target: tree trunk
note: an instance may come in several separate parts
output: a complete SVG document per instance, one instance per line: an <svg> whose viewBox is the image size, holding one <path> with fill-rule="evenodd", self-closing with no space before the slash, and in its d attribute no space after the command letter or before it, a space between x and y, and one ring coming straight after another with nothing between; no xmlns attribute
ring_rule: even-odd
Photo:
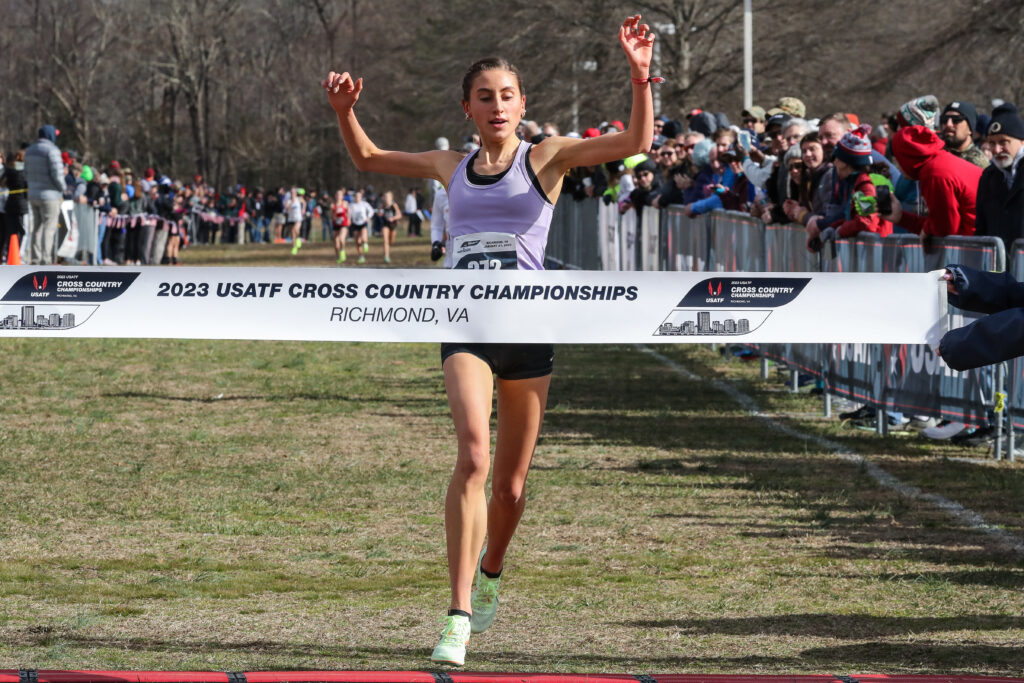
<svg viewBox="0 0 1024 683"><path fill-rule="evenodd" d="M195 172L202 174L205 164L204 151L206 147L206 142L203 135L203 127L201 117L201 104L189 95L186 95L187 99L187 106L191 125L194 149L194 158Z"/></svg>

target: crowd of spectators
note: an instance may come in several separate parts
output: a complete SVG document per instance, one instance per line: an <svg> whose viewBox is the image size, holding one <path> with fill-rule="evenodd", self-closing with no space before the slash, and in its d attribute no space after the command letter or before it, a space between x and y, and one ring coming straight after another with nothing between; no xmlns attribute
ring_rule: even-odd
<svg viewBox="0 0 1024 683"><path fill-rule="evenodd" d="M621 213L679 205L690 217L721 209L746 212L766 222L792 222L805 226L808 248L815 251L830 240L867 231L884 236L896 231L932 236L981 234L1000 236L1008 245L1024 234L1024 196L1018 165L1024 150L1024 122L1013 104L1001 103L989 115L979 114L970 102L955 99L943 107L935 96L915 97L871 126L847 111L810 117L802 100L784 96L769 110L755 105L741 112L740 125L731 124L726 114L694 109L682 121L658 115L649 152L603 165L573 169L566 177L561 191L577 201L590 196L616 205ZM190 242L288 242L294 254L318 229L322 240L334 239L338 263L345 262L348 237L353 237L362 263L369 237L359 234L363 225L374 235L386 236L385 260L400 217L410 235L418 236L437 188L410 187L402 200L369 186L332 192L294 187L249 190L240 184L220 192L198 175L186 182L172 179L150 167L140 174L114 160L101 168L89 165L57 146L58 130L49 125L40 127L37 142L23 147L0 173L0 262L6 262L11 236L31 231L31 263L53 263L57 252L62 201L91 206L98 212L97 246L81 245L68 260L116 264L178 263L179 250ZM535 143L559 132L556 125L523 120L517 133ZM623 123L614 119L570 136L586 138L621 132ZM467 137L463 150L472 151L476 143Z"/></svg>
<svg viewBox="0 0 1024 683"><path fill-rule="evenodd" d="M356 191L343 188L334 193L281 186L276 189L249 189L241 184L219 191L198 174L188 181L173 179L151 167L137 175L129 165L113 160L102 166L90 164L58 146L59 131L50 124L38 129L37 140L6 158L0 153L0 265L18 260L10 250L29 241L28 259L31 264L74 263L97 263L105 265L179 264L179 251L189 244L260 242L290 245L294 255L312 234L325 241L343 237L338 262L344 262L344 234L352 230L350 205L359 202L356 218L362 218L368 233L393 239L398 220L404 215L410 235L420 236L422 219L428 214L420 188L410 188L400 211L390 191L377 194L371 184ZM78 218L89 215L96 240L80 240L68 250L63 248L79 229ZM356 236L360 263L365 262L369 235ZM91 210L83 214L74 210L83 206ZM384 244L386 262L390 244Z"/></svg>
<svg viewBox="0 0 1024 683"><path fill-rule="evenodd" d="M873 126L848 111L810 117L802 100L784 96L769 110L755 105L741 112L740 125L731 124L726 114L694 109L681 121L658 115L650 152L600 166L575 169L567 176L562 192L577 200L592 196L617 205L620 212L677 205L691 217L719 209L747 212L768 223L797 223L805 226L808 250L817 250L830 240L868 231L883 236L896 232L918 233L924 238L952 235L991 235L1003 238L1007 247L1024 233L1024 182L1017 168L1024 149L1024 122L1013 104L999 102L990 114L979 114L972 103L956 99L943 106L934 95L913 97L894 112L882 114ZM615 120L582 132L583 138L618 132L623 124Z"/></svg>

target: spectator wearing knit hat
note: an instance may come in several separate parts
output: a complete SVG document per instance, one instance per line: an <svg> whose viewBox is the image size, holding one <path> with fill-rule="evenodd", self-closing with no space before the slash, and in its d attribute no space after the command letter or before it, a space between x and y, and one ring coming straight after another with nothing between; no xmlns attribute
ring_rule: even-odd
<svg viewBox="0 0 1024 683"><path fill-rule="evenodd" d="M897 112L897 120L900 127L922 125L937 131L938 126L939 100L933 95L925 95L913 99L903 104Z"/></svg>
<svg viewBox="0 0 1024 683"><path fill-rule="evenodd" d="M1024 236L1024 175L1020 162L1024 154L1024 122L1014 105L1006 103L993 110L987 133L987 138L993 149L992 164L983 171L978 189L976 226L978 234L1000 236L1008 251L1014 240Z"/></svg>
<svg viewBox="0 0 1024 683"><path fill-rule="evenodd" d="M945 143L945 149L956 156L976 165L982 169L986 168L990 162L983 152L974 144L973 133L977 124L977 113L972 103L964 101L953 101L944 108L939 118L939 134Z"/></svg>
<svg viewBox="0 0 1024 683"><path fill-rule="evenodd" d="M892 233L892 224L879 213L878 193L870 175L872 168L872 148L869 140L870 126L865 124L845 134L836 146L833 159L836 175L839 179L838 192L843 208L843 214L822 231L808 224L808 249L813 251L820 248L820 244L834 238L851 237L861 232L872 232L884 237Z"/></svg>
<svg viewBox="0 0 1024 683"><path fill-rule="evenodd" d="M902 127L892 138L892 152L905 176L919 181L920 192L928 207L928 215L924 216L902 211L898 203L894 203L891 220L912 233L942 237L950 235L972 235L975 231L976 204L977 190L982 173L979 167L946 151L942 139L932 130L923 126Z"/></svg>
<svg viewBox="0 0 1024 683"><path fill-rule="evenodd" d="M639 213L644 206L651 206L655 199L662 193L662 177L654 160L647 159L634 167L634 172L636 180L636 186L630 193L628 201L620 207L620 211L624 211L629 205Z"/></svg>

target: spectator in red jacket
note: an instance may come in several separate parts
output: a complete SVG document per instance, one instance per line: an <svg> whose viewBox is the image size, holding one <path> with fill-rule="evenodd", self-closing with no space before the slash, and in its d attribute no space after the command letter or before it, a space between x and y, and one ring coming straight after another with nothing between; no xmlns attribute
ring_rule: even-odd
<svg viewBox="0 0 1024 683"><path fill-rule="evenodd" d="M892 152L903 173L909 178L919 181L920 192L928 208L927 217L902 211L898 202L893 204L893 213L888 217L895 223L916 234L940 236L955 235L973 235L975 231L977 193L982 171L978 166L945 150L945 143L935 132L924 126L903 127L892 137Z"/></svg>

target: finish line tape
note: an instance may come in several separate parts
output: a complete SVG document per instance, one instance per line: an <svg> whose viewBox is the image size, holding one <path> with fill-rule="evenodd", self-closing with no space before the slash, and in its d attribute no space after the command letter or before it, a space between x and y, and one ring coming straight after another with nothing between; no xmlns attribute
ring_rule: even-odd
<svg viewBox="0 0 1024 683"><path fill-rule="evenodd" d="M379 269L212 267L82 268L14 266L0 269L0 336L411 342L592 343L874 343L935 344L946 328L945 284L937 274L729 273L572 271L403 270Z"/></svg>

